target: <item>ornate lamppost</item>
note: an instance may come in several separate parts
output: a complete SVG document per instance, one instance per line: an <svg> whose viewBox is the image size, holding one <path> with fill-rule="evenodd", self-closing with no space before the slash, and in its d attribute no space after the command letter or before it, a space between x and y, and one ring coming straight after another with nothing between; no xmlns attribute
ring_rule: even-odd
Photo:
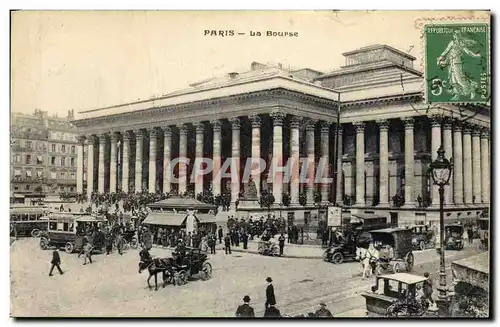
<svg viewBox="0 0 500 327"><path fill-rule="evenodd" d="M450 304L448 291L446 283L445 258L444 229L444 211L443 207L444 199L444 189L445 185L449 185L449 181L452 173L453 165L444 155L445 152L442 145L441 145L437 152L439 156L430 164L429 171L433 180L433 184L438 186L440 210L440 248L438 248L438 252L440 255L440 261L439 284L438 290L439 292L438 299L439 311L441 316L445 316L449 311Z"/></svg>

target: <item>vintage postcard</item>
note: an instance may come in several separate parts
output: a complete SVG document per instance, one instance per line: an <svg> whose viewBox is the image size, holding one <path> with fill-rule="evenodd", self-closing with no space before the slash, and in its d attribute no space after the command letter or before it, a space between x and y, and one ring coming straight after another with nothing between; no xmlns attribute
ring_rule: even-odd
<svg viewBox="0 0 500 327"><path fill-rule="evenodd" d="M489 11L12 11L11 18L10 263L11 316L15 318L37 317L274 318L290 319L395 318L491 318L490 299L491 108L491 20Z"/></svg>

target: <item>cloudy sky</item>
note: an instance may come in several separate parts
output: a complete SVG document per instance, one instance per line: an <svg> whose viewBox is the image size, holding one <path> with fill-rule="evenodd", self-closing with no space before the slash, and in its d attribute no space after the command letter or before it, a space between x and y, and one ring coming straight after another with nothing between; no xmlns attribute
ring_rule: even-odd
<svg viewBox="0 0 500 327"><path fill-rule="evenodd" d="M437 17L471 15L471 12L389 12L385 11L355 12L311 12L214 12L117 11L59 12L20 11L12 14L11 58L12 86L12 111L30 113L36 108L66 116L68 110L80 111L149 98L187 87L190 83L231 72L248 70L252 61L282 63L284 67L299 68L308 67L327 73L344 65L343 52L373 44L388 44L420 58L421 54L420 29L416 27L416 20L423 17ZM249 31L261 31L264 35L267 30L297 32L299 37L250 37ZM204 35L204 30L233 30L247 35L225 37ZM420 60L416 61L415 68L420 70Z"/></svg>

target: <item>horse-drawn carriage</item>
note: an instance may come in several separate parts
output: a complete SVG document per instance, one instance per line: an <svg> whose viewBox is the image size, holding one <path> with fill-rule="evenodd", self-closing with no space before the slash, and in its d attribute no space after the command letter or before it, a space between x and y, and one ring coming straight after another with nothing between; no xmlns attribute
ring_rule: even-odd
<svg viewBox="0 0 500 327"><path fill-rule="evenodd" d="M367 316L372 317L402 317L421 316L425 314L428 308L428 302L423 298L418 299L418 290L424 287L424 283L428 278L420 276L404 273L397 273L397 274L378 276L376 278L376 284L371 289L372 292L366 292L362 294L366 301Z"/></svg>
<svg viewBox="0 0 500 327"><path fill-rule="evenodd" d="M265 241L261 240L258 244L258 253L264 255L275 256L279 256L279 248L277 243L270 240L269 241Z"/></svg>
<svg viewBox="0 0 500 327"><path fill-rule="evenodd" d="M399 273L404 269L409 272L412 270L414 263L414 256L412 252L412 230L404 228L389 228L387 229L383 229L371 231L370 232L374 246L379 252L379 257L376 263L375 272L378 276L385 272L390 271L394 273Z"/></svg>
<svg viewBox="0 0 500 327"><path fill-rule="evenodd" d="M445 247L447 250L451 249L458 250L462 250L464 246L464 241L463 237L464 231L464 226L461 224L458 223L454 224L450 224L445 226Z"/></svg>
<svg viewBox="0 0 500 327"><path fill-rule="evenodd" d="M47 223L48 225L47 231L42 232L40 236L40 248L44 250L51 246L63 247L68 254L82 249L85 243L85 238L90 237L85 234L86 227L96 227L96 225L103 224L106 222L103 218L86 214L87 213L74 213L56 212L48 215ZM92 240L94 251L101 252L104 245L104 237L96 233Z"/></svg>

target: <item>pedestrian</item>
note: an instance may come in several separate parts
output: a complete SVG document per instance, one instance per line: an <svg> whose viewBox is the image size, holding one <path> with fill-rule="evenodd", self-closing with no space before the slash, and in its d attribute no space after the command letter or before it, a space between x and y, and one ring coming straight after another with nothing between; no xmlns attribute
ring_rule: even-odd
<svg viewBox="0 0 500 327"><path fill-rule="evenodd" d="M210 249L210 253L214 255L215 254L216 254L215 248L216 246L216 236L213 234L211 234L208 239L208 245Z"/></svg>
<svg viewBox="0 0 500 327"><path fill-rule="evenodd" d="M469 226L467 230L468 241L471 246L473 243L473 231L471 227Z"/></svg>
<svg viewBox="0 0 500 327"><path fill-rule="evenodd" d="M255 317L254 309L248 304L251 300L249 296L245 295L243 299L244 304L238 306L236 313L236 317L247 318L251 318Z"/></svg>
<svg viewBox="0 0 500 327"><path fill-rule="evenodd" d="M328 243L329 235L329 234L328 230L322 230L322 247L326 247Z"/></svg>
<svg viewBox="0 0 500 327"><path fill-rule="evenodd" d="M248 238L249 238L246 232L247 231L243 231L242 235L241 236L243 244L243 249L248 249Z"/></svg>
<svg viewBox="0 0 500 327"><path fill-rule="evenodd" d="M274 288L272 284L272 278L267 276L266 281L268 283L266 289L266 299L265 306L266 310L270 305L275 305L276 303L275 295L274 292Z"/></svg>
<svg viewBox="0 0 500 327"><path fill-rule="evenodd" d="M118 233L116 245L117 247L118 253L121 255L123 255L122 248L123 250L123 237L121 233L119 235Z"/></svg>
<svg viewBox="0 0 500 327"><path fill-rule="evenodd" d="M219 226L218 231L219 244L222 244L223 234L222 226Z"/></svg>
<svg viewBox="0 0 500 327"><path fill-rule="evenodd" d="M432 304L434 303L434 300L432 299L433 287L433 281L428 272L425 272L424 275L427 279L428 280L424 281L423 288L423 292L426 299Z"/></svg>
<svg viewBox="0 0 500 327"><path fill-rule="evenodd" d="M93 247L91 243L92 242L87 242L84 249L84 264L82 265L86 265L87 263L87 258L92 265L93 261L92 263L92 253Z"/></svg>
<svg viewBox="0 0 500 327"><path fill-rule="evenodd" d="M279 244L279 246L280 256L284 255L283 254L283 252L285 244L285 238L283 233L281 233L280 237L278 238Z"/></svg>
<svg viewBox="0 0 500 327"><path fill-rule="evenodd" d="M113 241L112 236L110 232L107 232L105 238L105 245L106 255L109 255L112 251Z"/></svg>
<svg viewBox="0 0 500 327"><path fill-rule="evenodd" d="M328 309L325 303L320 303L320 307L315 313L315 317L319 317L324 318L333 317L332 313Z"/></svg>
<svg viewBox="0 0 500 327"><path fill-rule="evenodd" d="M231 254L231 238L229 233L225 236L224 240L224 244L225 254Z"/></svg>
<svg viewBox="0 0 500 327"><path fill-rule="evenodd" d="M51 267L49 272L49 276L53 276L53 274L52 274L55 267L57 268L61 276L64 273L60 267L61 261L58 249L57 249L53 251L53 254L51 262Z"/></svg>
<svg viewBox="0 0 500 327"><path fill-rule="evenodd" d="M264 317L269 318L277 318L281 317L281 314L279 310L273 305L269 305L265 310Z"/></svg>

